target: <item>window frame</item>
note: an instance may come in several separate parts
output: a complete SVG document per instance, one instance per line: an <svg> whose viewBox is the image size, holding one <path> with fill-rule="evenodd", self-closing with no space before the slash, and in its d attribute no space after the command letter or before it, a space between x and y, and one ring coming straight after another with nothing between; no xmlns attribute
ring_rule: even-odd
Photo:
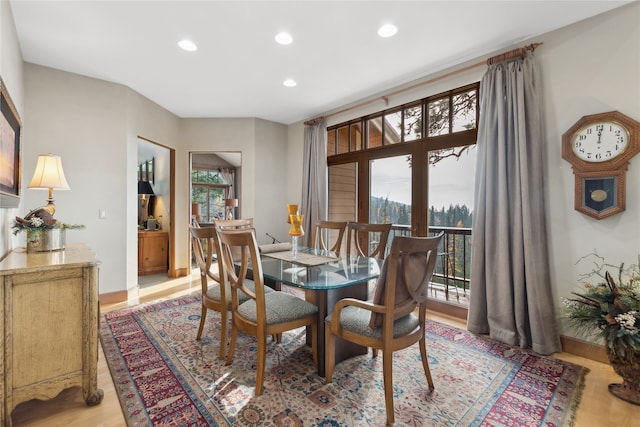
<svg viewBox="0 0 640 427"><path fill-rule="evenodd" d="M405 155L410 155L414 163L425 167L412 168L412 208L411 225L412 235L424 236L428 234L427 214L429 205L428 200L428 166L429 152L439 150L475 145L477 140L477 126L479 119L479 107L480 83L476 82L399 106L376 112L363 117L327 127L327 133L335 131L335 154L328 154L332 151L327 148L327 167L349 163L357 163L357 216L356 221L367 222L369 217L370 160ZM451 132L453 124L453 100L456 95L475 90L475 125L472 129ZM442 99L448 99L450 108L448 120L449 133L443 135L429 136L425 128L429 103ZM422 105L422 138L404 142L404 110ZM398 143L386 144L385 134L386 130L384 115L401 112L401 137ZM369 147L369 127L368 120L382 117L381 146ZM352 125L359 122L362 133L362 150L351 150L350 130ZM337 152L339 145L337 129L347 126L349 137L348 146L351 151L341 153Z"/></svg>

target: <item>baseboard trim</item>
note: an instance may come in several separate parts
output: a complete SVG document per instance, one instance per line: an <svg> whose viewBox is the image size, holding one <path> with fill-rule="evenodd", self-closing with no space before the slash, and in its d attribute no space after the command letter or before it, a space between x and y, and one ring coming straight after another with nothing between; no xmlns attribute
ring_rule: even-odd
<svg viewBox="0 0 640 427"><path fill-rule="evenodd" d="M189 269L185 268L181 268L177 269L169 270L168 275L168 277L173 278L183 277L189 275Z"/></svg>
<svg viewBox="0 0 640 427"><path fill-rule="evenodd" d="M128 301L128 291L125 290L121 291L114 292L101 294L98 296L100 304L112 304L124 302Z"/></svg>
<svg viewBox="0 0 640 427"><path fill-rule="evenodd" d="M602 363L609 364L609 361L605 347L601 345L596 344L575 338L561 335L560 339L561 339L562 350L567 353L582 357Z"/></svg>
<svg viewBox="0 0 640 427"><path fill-rule="evenodd" d="M438 300L434 299L427 299L427 310L431 310L436 312L445 314L459 319L466 322L468 312L467 308L448 303L442 302Z"/></svg>

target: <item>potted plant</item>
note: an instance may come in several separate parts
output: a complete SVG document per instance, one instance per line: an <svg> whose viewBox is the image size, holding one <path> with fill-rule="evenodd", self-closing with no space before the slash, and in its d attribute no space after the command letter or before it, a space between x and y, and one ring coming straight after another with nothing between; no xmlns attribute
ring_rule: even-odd
<svg viewBox="0 0 640 427"><path fill-rule="evenodd" d="M597 253L593 253L580 260L593 259L593 267L591 271L581 275L583 290L579 292L573 292L572 297L564 300L566 316L579 333L590 337L595 332L604 338L609 359L614 371L623 378L623 384L609 384L609 391L616 396L633 404L640 405L640 255L638 264L625 268L623 263L618 266L608 264ZM607 271L614 268L618 269L617 280Z"/></svg>
<svg viewBox="0 0 640 427"><path fill-rule="evenodd" d="M66 241L66 229L78 229L85 228L84 225L70 224L65 224L55 219L51 210L44 207L32 211L24 218L16 217L13 227L13 234L16 235L24 230L27 234L27 252L54 251L65 249Z"/></svg>

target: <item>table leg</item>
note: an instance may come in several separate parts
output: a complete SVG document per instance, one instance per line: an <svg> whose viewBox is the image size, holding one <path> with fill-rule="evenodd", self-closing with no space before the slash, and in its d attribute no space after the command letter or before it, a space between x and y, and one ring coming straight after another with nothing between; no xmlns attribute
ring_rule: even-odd
<svg viewBox="0 0 640 427"><path fill-rule="evenodd" d="M327 290L306 290L305 293L306 300L316 305L319 309L318 316L316 349L318 353L318 373L321 377L325 375L325 317L331 313L336 302L343 298L351 297L363 300L367 300L368 290L368 283L366 282L360 284ZM341 361L357 355L367 354L367 347L361 346L339 338L335 338L335 363L337 364ZM311 346L311 335L310 328L307 328L307 344Z"/></svg>

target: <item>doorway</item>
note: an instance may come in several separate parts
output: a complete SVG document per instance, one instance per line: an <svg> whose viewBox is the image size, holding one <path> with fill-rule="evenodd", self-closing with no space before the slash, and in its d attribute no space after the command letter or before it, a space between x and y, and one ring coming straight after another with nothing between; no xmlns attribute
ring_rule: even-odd
<svg viewBox="0 0 640 427"><path fill-rule="evenodd" d="M191 203L191 217L202 225L212 225L216 219L224 219L229 217L238 218L241 208L239 201L241 197L240 187L241 177L241 152L192 152L190 165Z"/></svg>
<svg viewBox="0 0 640 427"><path fill-rule="evenodd" d="M212 226L216 219L235 218L240 218L242 206L240 202L241 198L242 157L241 152L232 152L217 151L213 152L190 152L190 205L191 221L196 223L200 226ZM191 254L191 268L196 268L195 262ZM191 244L188 248L191 252Z"/></svg>
<svg viewBox="0 0 640 427"><path fill-rule="evenodd" d="M147 287L167 281L170 277L174 277L174 238L173 221L175 205L174 199L175 153L173 149L139 136L137 142L138 214L138 288Z"/></svg>

